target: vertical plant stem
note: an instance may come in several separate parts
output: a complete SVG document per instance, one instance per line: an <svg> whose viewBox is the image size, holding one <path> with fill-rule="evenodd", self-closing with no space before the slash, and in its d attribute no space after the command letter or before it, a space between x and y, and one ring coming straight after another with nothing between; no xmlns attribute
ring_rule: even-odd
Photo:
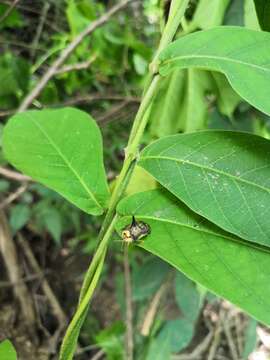
<svg viewBox="0 0 270 360"><path fill-rule="evenodd" d="M82 325L87 314L89 304L101 274L104 262L107 249L107 243L112 235L117 218L117 216L115 216L104 236L102 240L102 246L99 247L99 252L96 252L92 263L95 262L97 263L95 268L93 271L93 276L89 285L87 289L85 289L82 297L78 307L69 325L63 340L62 347L61 345L59 360L70 360L73 358L73 354L75 350L77 341L79 334L78 330Z"/></svg>
<svg viewBox="0 0 270 360"><path fill-rule="evenodd" d="M99 236L100 241L93 259L85 277L81 291L78 308L68 328L61 348L59 360L71 360L75 351L76 345L80 330L88 311L90 301L99 279L104 261L109 241L112 234L117 217L115 214L116 207L125 190L135 166L140 143L149 118L149 109L154 97L158 90L160 78L157 74L158 66L158 58L160 53L172 40L175 34L183 16L189 0L172 0L168 21L163 32L158 50L152 64L152 73L144 92L142 101L134 121L126 150L125 159L110 200L107 213L102 226Z"/></svg>
<svg viewBox="0 0 270 360"><path fill-rule="evenodd" d="M133 350L134 346L133 337L133 319L132 298L132 292L131 277L129 260L128 255L128 247L125 248L124 259L124 267L125 285L126 307L126 360L133 360Z"/></svg>

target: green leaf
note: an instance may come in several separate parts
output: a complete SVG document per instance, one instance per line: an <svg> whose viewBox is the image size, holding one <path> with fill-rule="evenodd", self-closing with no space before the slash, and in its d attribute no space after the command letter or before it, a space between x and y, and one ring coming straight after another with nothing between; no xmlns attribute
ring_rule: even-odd
<svg viewBox="0 0 270 360"><path fill-rule="evenodd" d="M12 344L9 340L4 340L4 341L0 343L0 359L3 360L15 360L17 359L16 352Z"/></svg>
<svg viewBox="0 0 270 360"><path fill-rule="evenodd" d="M169 348L171 352L177 353L187 346L190 342L193 336L194 329L193 324L189 321L185 319L177 319L173 320L167 321L163 327L158 335L159 342L165 342L168 338L170 344Z"/></svg>
<svg viewBox="0 0 270 360"><path fill-rule="evenodd" d="M270 105L268 91L270 80L270 53L268 49L270 46L270 33L254 31L239 27L230 27L226 26L198 32L185 36L177 40L167 47L160 55L160 65L159 70L162 75L166 75L176 68L180 68L197 67L214 70L224 73L232 86L245 100L265 113L270 114Z"/></svg>
<svg viewBox="0 0 270 360"><path fill-rule="evenodd" d="M109 193L103 163L101 134L94 120L87 113L71 108L66 108L58 110L29 111L15 115L9 121L4 130L3 145L5 155L12 165L41 183L56 191L78 207L89 214L98 215L102 214L108 199Z"/></svg>
<svg viewBox="0 0 270 360"><path fill-rule="evenodd" d="M20 97L22 93L27 91L29 83L30 75L30 66L28 62L24 59L13 54L8 52L7 52L0 56L0 80L1 84L0 91L0 98L4 96L15 96Z"/></svg>
<svg viewBox="0 0 270 360"><path fill-rule="evenodd" d="M130 180L126 190L126 194L129 195L140 191L144 191L153 189L157 187L157 182L153 179L154 178L148 174L143 168L136 166L133 172Z"/></svg>
<svg viewBox="0 0 270 360"><path fill-rule="evenodd" d="M270 325L270 287L269 283L270 271L270 252L263 248L241 240L215 226L191 211L176 198L164 190L153 190L148 192L138 193L122 200L118 206L118 213L123 216L118 222L117 227L119 231L131 221L131 215L135 215L137 219L146 222L151 228L151 233L138 244L143 248L158 256L172 265L192 279L216 294L227 299L264 323Z"/></svg>
<svg viewBox="0 0 270 360"><path fill-rule="evenodd" d="M201 302L201 298L199 293L194 283L180 272L177 272L175 279L175 289L176 301L182 312L184 317L191 323L197 320L200 310Z"/></svg>
<svg viewBox="0 0 270 360"><path fill-rule="evenodd" d="M14 7L7 17L5 17L5 19L1 21L0 25L0 29L7 27L14 28L18 28L23 26L24 24L23 18L22 18L20 14ZM9 10L10 6L11 5L1 4L0 5L0 18Z"/></svg>
<svg viewBox="0 0 270 360"><path fill-rule="evenodd" d="M158 337L153 338L151 342L146 356L146 360L165 360L170 359L170 335L167 331L166 335L168 336L166 338L162 337L161 339Z"/></svg>
<svg viewBox="0 0 270 360"><path fill-rule="evenodd" d="M148 65L147 61L139 54L135 53L133 56L133 61L135 70L137 74L142 76L146 74L147 73Z"/></svg>
<svg viewBox="0 0 270 360"><path fill-rule="evenodd" d="M45 227L52 236L55 241L58 245L61 243L62 225L62 221L60 213L57 209L51 208L47 210L49 211L44 212L43 215L43 220Z"/></svg>
<svg viewBox="0 0 270 360"><path fill-rule="evenodd" d="M171 136L159 140L146 147L141 154L139 165L149 172L156 180L176 196L187 204L192 210L208 219L224 229L250 241L270 246L270 224L269 220L270 212L269 204L270 198L270 141L263 138L246 133L223 131L202 131L204 132Z"/></svg>
<svg viewBox="0 0 270 360"><path fill-rule="evenodd" d="M208 29L222 24L223 18L226 10L231 0L224 0L220 1L214 0L200 0L191 23L191 26L195 28ZM208 15L211 14L211 16Z"/></svg>
<svg viewBox="0 0 270 360"><path fill-rule="evenodd" d="M153 295L159 288L165 280L171 268L167 263L158 259L154 257L147 261L142 265L141 265L137 271L133 271L133 277L132 281L133 287L133 301L141 301L146 299Z"/></svg>
<svg viewBox="0 0 270 360"><path fill-rule="evenodd" d="M255 5L258 19L262 30L269 31L270 31L270 2L267 0L254 0Z"/></svg>
<svg viewBox="0 0 270 360"><path fill-rule="evenodd" d="M79 3L76 1L72 0L68 0L67 2L66 13L68 23L73 37L74 37L83 30L84 30L91 20L93 20L94 16L93 17L94 13L89 16L89 14L81 9L80 10Z"/></svg>
<svg viewBox="0 0 270 360"><path fill-rule="evenodd" d="M96 343L103 349L106 354L106 359L111 360L119 360L124 358L123 345L123 337L125 328L123 323L121 322L115 322L115 323L110 326L110 327L103 330L96 336Z"/></svg>
<svg viewBox="0 0 270 360"><path fill-rule="evenodd" d="M13 233L15 233L23 227L29 221L31 214L29 206L23 204L19 204L13 207L12 207L10 215L10 225L12 229Z"/></svg>
<svg viewBox="0 0 270 360"><path fill-rule="evenodd" d="M256 333L257 326L257 322L256 320L251 318L249 320L247 328L245 329L244 340L244 347L242 355L243 360L244 359L248 359L248 357L252 351L253 352L255 350L257 342L257 331Z"/></svg>
<svg viewBox="0 0 270 360"><path fill-rule="evenodd" d="M9 189L10 185L10 183L6 180L0 180L0 193L3 192L7 191ZM148 175L149 177L149 174Z"/></svg>

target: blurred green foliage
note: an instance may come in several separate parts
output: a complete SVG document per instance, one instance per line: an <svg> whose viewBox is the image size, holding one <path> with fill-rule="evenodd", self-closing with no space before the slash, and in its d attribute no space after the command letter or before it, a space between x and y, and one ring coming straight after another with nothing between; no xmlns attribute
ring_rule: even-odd
<svg viewBox="0 0 270 360"><path fill-rule="evenodd" d="M156 47L166 17L162 0L145 0L131 5L130 9L120 13L82 42L64 65L72 65L91 60L91 64L87 69L60 73L51 80L34 104L37 108L62 106L71 103L94 115L100 123L104 141L104 154L107 173L111 186L121 166L131 123L137 108L137 104L147 75L148 67ZM1 34L0 45L0 113L3 113L0 125L0 166L7 166L1 150L1 137L3 125L6 121L5 111L13 112L29 91L39 81L41 76L57 57L62 49L92 21L98 18L106 9L106 1L70 0L49 1L39 0L33 7L18 5L0 25ZM213 72L192 69L188 70L176 70L164 80L156 97L150 115L150 122L144 138L145 144L165 135L208 128L242 130L269 137L270 122L268 117L243 101L233 90L224 76ZM152 325L149 336L143 336L138 331L135 337L136 359L158 360L168 359L171 353L179 352L189 345L194 335L204 302L208 301L208 295L180 273L175 274L169 265L136 249L129 252L132 271L134 314L134 328L139 330L151 299L165 282L170 284L161 303L172 302L176 312L172 320L161 307ZM8 212L10 224L13 234L22 231L29 232L29 239L49 237L55 246L59 248L66 246L71 250L92 254L96 244L96 235L101 223L101 219L90 217L80 212L56 193L38 184L30 183L25 193L14 203L9 206ZM109 274L113 266L117 269L110 278L120 312L118 320L105 325L97 319L87 319L81 337L84 345L94 344L104 350L107 359L123 359L125 326L123 321L125 306L121 245L116 237L113 247L118 250L110 258L111 265L104 271ZM259 29L255 6L252 0L199 1L191 1L187 16L176 36L180 37L187 33L223 24L245 26L254 29ZM132 180L127 192L131 195L136 189L144 190L157 186L139 171ZM4 200L17 186L16 182L0 177L0 197ZM243 358L253 349L252 345L256 336L252 320L246 334L246 345ZM8 5L0 4L0 17L6 12ZM1 342L0 351L5 351Z"/></svg>

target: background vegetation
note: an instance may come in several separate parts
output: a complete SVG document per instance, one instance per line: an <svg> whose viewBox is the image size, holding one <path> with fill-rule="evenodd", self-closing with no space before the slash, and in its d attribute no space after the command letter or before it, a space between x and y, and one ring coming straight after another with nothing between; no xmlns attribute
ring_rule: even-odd
<svg viewBox="0 0 270 360"><path fill-rule="evenodd" d="M35 1L22 0L17 2L0 1L0 216L0 242L10 244L1 248L2 255L0 277L0 339L11 339L21 359L55 359L66 322L74 311L81 282L97 243L96 237L102 221L82 213L54 192L11 169L1 152L1 132L8 117L16 112L25 97L38 82L60 53L88 24L107 12L114 2L81 0ZM130 248L127 257L123 251L119 237L115 235L98 290L93 299L92 309L83 328L76 359L124 359L127 345L126 330L130 326L133 334L135 359L248 359L254 359L260 353L263 359L268 359L270 346L267 329L228 303L195 284L164 262L137 248ZM40 94L33 102L33 108L55 108L71 105L89 112L98 121L104 140L104 154L106 170L111 188L121 167L132 121L137 110L144 84L147 80L148 67L157 45L168 14L169 1L146 0L133 2L108 20L105 24L83 40L61 68L55 72ZM190 69L173 71L162 85L150 114L150 122L143 140L144 145L165 135L207 129L226 129L247 131L269 138L269 117L242 100L233 90L224 76L217 72ZM253 0L193 0L190 4L177 37L201 29L205 30L220 25L235 25L260 30ZM138 167L127 190L127 194L156 187L155 181Z"/></svg>

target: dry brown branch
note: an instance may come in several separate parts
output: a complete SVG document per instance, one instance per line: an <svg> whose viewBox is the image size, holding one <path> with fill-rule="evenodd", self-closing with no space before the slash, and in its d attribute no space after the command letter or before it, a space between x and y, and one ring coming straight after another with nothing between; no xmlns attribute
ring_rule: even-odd
<svg viewBox="0 0 270 360"><path fill-rule="evenodd" d="M45 73L40 80L29 94L25 98L20 106L18 110L20 112L26 110L32 103L37 97L44 88L50 79L54 76L56 72L77 47L85 38L87 36L94 32L95 30L109 21L111 17L129 4L133 0L124 0L110 9L109 11L104 14L97 20L92 22L71 42L61 53L51 66Z"/></svg>
<svg viewBox="0 0 270 360"><path fill-rule="evenodd" d="M5 12L0 19L0 23L4 21L10 14L12 11L16 6L20 0L14 0L13 2Z"/></svg>
<svg viewBox="0 0 270 360"><path fill-rule="evenodd" d="M3 168L5 167L0 167L0 175L1 175L12 180L15 180L21 182L28 182L33 180L29 177L15 171L9 169Z"/></svg>
<svg viewBox="0 0 270 360"><path fill-rule="evenodd" d="M59 328L62 328L61 329L65 327L67 323L67 318L60 305L55 295L48 282L44 277L41 281L41 286L52 308L52 310L59 323ZM27 241L25 241L21 234L19 234L18 239L19 243L22 248L25 255L30 265L35 273L41 273L41 270L37 261L34 256L30 247Z"/></svg>
<svg viewBox="0 0 270 360"><path fill-rule="evenodd" d="M161 299L167 287L167 283L165 283L161 285L161 286L154 296L147 310L141 329L141 335L145 336L149 336L152 325Z"/></svg>
<svg viewBox="0 0 270 360"><path fill-rule="evenodd" d="M130 272L130 268L128 254L128 249L129 248L125 247L124 256L124 270L125 286L126 308L126 359L128 360L132 360L133 358L133 350L134 346L133 339L133 323L132 325L133 319L132 298L131 276Z"/></svg>
<svg viewBox="0 0 270 360"><path fill-rule="evenodd" d="M19 302L21 309L25 322L28 326L29 330L32 336L34 332L35 317L33 301L24 282L22 281L21 270L18 263L18 259L15 245L12 238L6 217L4 211L0 210L0 249L7 271L10 281L13 285L15 295Z"/></svg>
<svg viewBox="0 0 270 360"><path fill-rule="evenodd" d="M28 184L23 183L15 192L12 193L0 203L0 210L2 210L7 206L13 202L18 198L26 191Z"/></svg>

